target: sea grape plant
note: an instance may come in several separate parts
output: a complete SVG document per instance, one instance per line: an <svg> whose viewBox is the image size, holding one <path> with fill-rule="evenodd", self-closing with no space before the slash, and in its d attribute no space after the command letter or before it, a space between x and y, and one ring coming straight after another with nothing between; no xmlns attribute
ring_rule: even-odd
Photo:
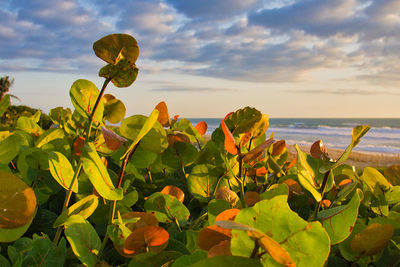
<svg viewBox="0 0 400 267"><path fill-rule="evenodd" d="M296 145L296 158L291 157L284 140L274 140L274 133L268 133L269 117L251 106L227 114L210 138L206 137L207 125L203 120L196 125L176 115L171 119L166 102L160 102L148 116L140 115L126 116L125 103L104 91L110 82L119 87L128 87L136 80L138 73L136 62L139 55L139 46L134 38L125 34L113 34L102 38L94 43L93 48L96 55L107 63L98 73L105 79L100 91L92 81L80 79L71 84L70 95L74 110L58 107L50 110L49 115L55 125L46 131L37 124L42 113L20 117L14 127L0 132L0 266L160 266L366 266L371 263L389 266L400 264L400 173L398 164L383 170L368 167L360 171L345 163L350 153L370 127L366 125L355 127L348 147L338 159L332 159L321 140L315 141L308 154ZM4 97L0 104L0 115L9 107L9 98ZM119 127L109 126L120 123Z"/></svg>

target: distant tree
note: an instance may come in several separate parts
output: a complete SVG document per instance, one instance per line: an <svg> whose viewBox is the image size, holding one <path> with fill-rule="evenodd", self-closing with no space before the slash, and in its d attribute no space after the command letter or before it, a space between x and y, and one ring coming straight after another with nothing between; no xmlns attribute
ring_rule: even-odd
<svg viewBox="0 0 400 267"><path fill-rule="evenodd" d="M9 91L11 86L13 85L14 81L14 79L9 79L9 76L5 76L1 78L0 79L0 102L6 94L8 94ZM20 100L19 98L14 95L10 94L9 94L10 96L19 100Z"/></svg>

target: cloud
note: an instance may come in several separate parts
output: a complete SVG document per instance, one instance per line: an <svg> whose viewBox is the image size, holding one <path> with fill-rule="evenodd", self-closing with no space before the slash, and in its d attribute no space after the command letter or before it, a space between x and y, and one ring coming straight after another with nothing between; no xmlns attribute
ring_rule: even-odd
<svg viewBox="0 0 400 267"><path fill-rule="evenodd" d="M286 92L301 94L312 94L314 95L319 94L340 95L391 95L400 95L400 92L396 92L385 90L375 90L355 89L321 89L319 90L313 89L311 90L286 90Z"/></svg>
<svg viewBox="0 0 400 267"><path fill-rule="evenodd" d="M173 82L165 81L160 81L156 82L147 82L153 87L155 87L150 91L158 92L162 92L181 93L179 92L188 93L207 93L223 91L232 91L230 92L237 91L237 90L233 88L229 88L207 87L203 87L188 85Z"/></svg>
<svg viewBox="0 0 400 267"><path fill-rule="evenodd" d="M188 17L193 19L202 20L216 20L230 18L233 16L241 15L245 13L249 10L263 5L263 1L257 0L206 0L198 1L176 0L167 0L167 2L176 8L180 12L184 14Z"/></svg>

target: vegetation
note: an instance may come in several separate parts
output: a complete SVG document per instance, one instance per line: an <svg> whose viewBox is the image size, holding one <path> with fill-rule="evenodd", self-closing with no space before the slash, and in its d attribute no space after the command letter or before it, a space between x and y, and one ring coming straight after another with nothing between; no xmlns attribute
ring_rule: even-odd
<svg viewBox="0 0 400 267"><path fill-rule="evenodd" d="M160 102L149 116L135 115L125 118L125 107L122 101L104 92L111 81L117 87L129 87L139 74L135 63L139 54L138 44L133 37L123 34L113 34L96 41L93 46L96 55L107 63L98 73L106 79L100 90L89 80L78 80L71 86L70 95L74 111L60 107L52 109L49 115L56 128L44 129L38 124L38 115L18 117L14 127L0 132L0 266L155 266L366 266L371 263L381 266L394 266L400 264L400 191L399 168L395 167L383 173L370 167L358 171L343 163L369 128L368 124L355 127L348 147L338 160L331 159L321 141L315 141L309 155L296 146L297 158L289 163L285 140L275 140L266 134L269 125L268 116L254 108L248 107L227 114L208 142L203 137L208 127L204 121L194 126L186 119L170 118L165 102ZM3 114L9 104L4 98L0 105ZM109 129L107 123L121 123L119 128Z"/></svg>

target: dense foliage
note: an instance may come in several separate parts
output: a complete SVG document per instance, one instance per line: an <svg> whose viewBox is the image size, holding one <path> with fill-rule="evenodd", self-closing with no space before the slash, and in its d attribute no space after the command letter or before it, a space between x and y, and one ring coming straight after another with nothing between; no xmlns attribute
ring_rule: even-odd
<svg viewBox="0 0 400 267"><path fill-rule="evenodd" d="M122 101L104 92L110 81L117 87L129 87L139 74L135 64L139 54L138 44L132 36L114 33L99 40L93 46L96 55L108 63L98 74L106 79L100 90L89 80L78 80L71 86L70 95L74 111L58 107L51 110L49 115L56 128L44 129L38 123L38 115L18 117L15 127L0 132L0 266L162 266L342 266L375 264L379 266L394 266L400 264L400 183L398 165L383 171L368 167L361 171L344 163L361 138L370 129L368 125L355 127L348 147L338 160L331 159L322 141L315 141L309 155L296 146L297 158L289 162L285 140L273 140L273 133L267 134L269 124L268 116L253 108L247 107L228 114L213 133L210 140L205 140L207 125L203 122L193 126L189 120L170 116L165 102L160 102L149 116L139 115L125 117L125 107ZM0 113L4 113L10 102L6 96L0 104ZM109 128L105 122L121 123L119 128Z"/></svg>
<svg viewBox="0 0 400 267"><path fill-rule="evenodd" d="M34 119L38 119L37 123L42 129L46 130L50 128L53 124L53 122L48 115L44 114L40 110L22 105L14 106L16 105L10 105L6 110L0 118L0 129L2 130L15 129L18 118L22 116L29 117Z"/></svg>

